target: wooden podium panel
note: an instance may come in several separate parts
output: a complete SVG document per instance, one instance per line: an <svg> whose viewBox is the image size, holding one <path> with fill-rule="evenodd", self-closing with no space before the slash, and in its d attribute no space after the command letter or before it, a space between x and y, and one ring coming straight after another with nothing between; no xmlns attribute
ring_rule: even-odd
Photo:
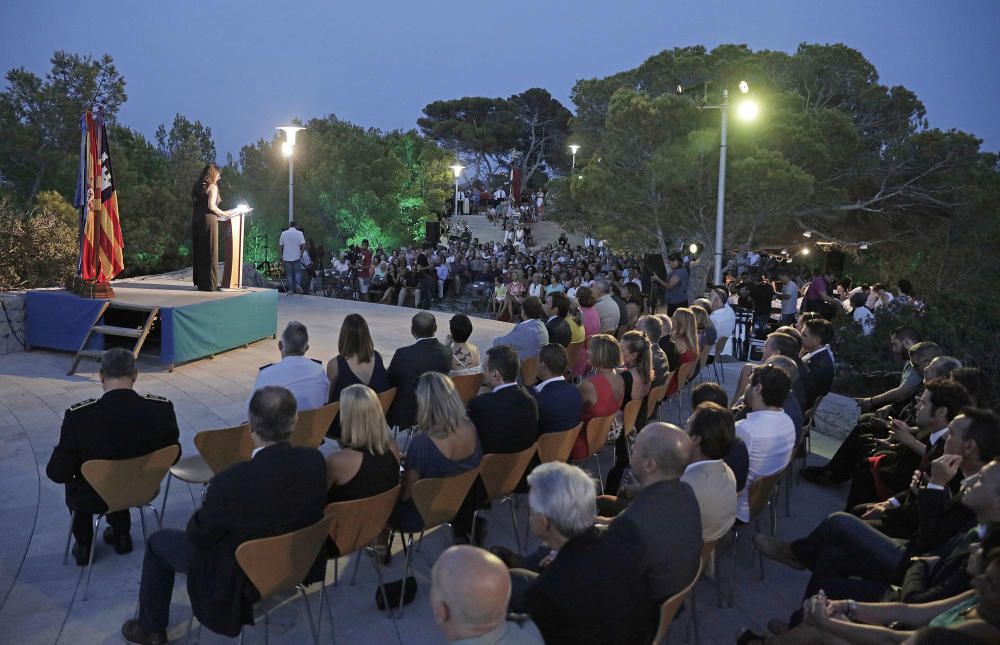
<svg viewBox="0 0 1000 645"><path fill-rule="evenodd" d="M221 226L230 226L230 234L228 238L228 244L225 250L224 270L220 287L234 289L242 286L243 258L243 246L245 222L245 217L241 215L235 215L226 222L221 223Z"/></svg>

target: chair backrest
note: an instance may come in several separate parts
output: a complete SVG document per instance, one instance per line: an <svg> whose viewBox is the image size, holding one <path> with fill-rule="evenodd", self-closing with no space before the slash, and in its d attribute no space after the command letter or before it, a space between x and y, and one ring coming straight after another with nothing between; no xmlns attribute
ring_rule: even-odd
<svg viewBox="0 0 1000 645"><path fill-rule="evenodd" d="M729 338L725 336L720 336L717 340L715 347L714 355L717 361L721 357Z"/></svg>
<svg viewBox="0 0 1000 645"><path fill-rule="evenodd" d="M623 410L623 424L622 428L625 433L631 433L635 428L641 406L645 403L645 399L635 399L626 404Z"/></svg>
<svg viewBox="0 0 1000 645"><path fill-rule="evenodd" d="M400 494L401 486L397 485L388 491L366 498L348 501L336 502L327 505L323 513L333 517L334 521L329 534L336 545L341 556L357 551L372 543L381 532L387 523Z"/></svg>
<svg viewBox="0 0 1000 645"><path fill-rule="evenodd" d="M698 364L697 360L681 364L678 369L677 388L678 393L687 383L693 375Z"/></svg>
<svg viewBox="0 0 1000 645"><path fill-rule="evenodd" d="M339 413L340 406L339 402L334 402L312 410L300 411L290 441L292 446L317 448L323 443L325 435L333 421Z"/></svg>
<svg viewBox="0 0 1000 645"><path fill-rule="evenodd" d="M698 568L692 581L686 587L669 598L661 604L659 625L655 636L652 645L664 645L667 641L670 626L678 611L697 582L700 576L703 567L703 563L700 559Z"/></svg>
<svg viewBox="0 0 1000 645"><path fill-rule="evenodd" d="M397 392L397 388L391 388L389 389L377 394L379 400L384 414L387 413L394 399Z"/></svg>
<svg viewBox="0 0 1000 645"><path fill-rule="evenodd" d="M484 372L458 375L451 377L456 390L460 397L463 403L467 405L471 399L477 395L484 379Z"/></svg>
<svg viewBox="0 0 1000 645"><path fill-rule="evenodd" d="M566 462L570 456L574 444L582 427L582 422L569 430L561 432L551 433L546 433L539 435L537 445L539 458L542 463L547 463L556 461L561 462Z"/></svg>
<svg viewBox="0 0 1000 645"><path fill-rule="evenodd" d="M587 440L590 454L594 454L600 451L607 442L610 429L615 416L613 415L602 417L597 417L592 419L588 422L586 430L587 434Z"/></svg>
<svg viewBox="0 0 1000 645"><path fill-rule="evenodd" d="M411 496L423 521L425 530L443 524L451 522L457 513L474 481L479 474L479 468L477 467L458 475L449 477L420 479L412 486Z"/></svg>
<svg viewBox="0 0 1000 645"><path fill-rule="evenodd" d="M194 436L194 443L199 452L214 474L218 474L230 466L237 463L250 460L254 446L250 433L249 423L233 427L199 432Z"/></svg>
<svg viewBox="0 0 1000 645"><path fill-rule="evenodd" d="M242 569L261 595L261 600L282 592L293 589L296 585L301 584L315 561L334 521L335 517L327 515L315 523L298 530L270 537L250 540L240 544L236 551L236 559Z"/></svg>
<svg viewBox="0 0 1000 645"><path fill-rule="evenodd" d="M568 372L574 375L577 373L578 363L580 359L581 353L584 347L585 341L579 341L575 342L571 342L567 348L568 366Z"/></svg>
<svg viewBox="0 0 1000 645"><path fill-rule="evenodd" d="M537 382L538 360L537 356L532 356L521 361L521 372L523 385L527 387L533 386Z"/></svg>
<svg viewBox="0 0 1000 645"><path fill-rule="evenodd" d="M179 445L174 444L135 458L116 460L95 459L84 462L81 467L82 474L108 507L108 512L114 512L150 503L159 494L159 486L168 471L177 459L180 449Z"/></svg>
<svg viewBox="0 0 1000 645"><path fill-rule="evenodd" d="M750 485L748 496L749 515L752 519L763 510L773 495L776 489L784 470L782 470L767 476L758 477Z"/></svg>
<svg viewBox="0 0 1000 645"><path fill-rule="evenodd" d="M523 477L531 458L537 453L538 445L534 444L528 448L517 453L501 454L495 453L484 455L479 467L482 480L489 500L497 499L510 495L515 489Z"/></svg>
<svg viewBox="0 0 1000 645"><path fill-rule="evenodd" d="M647 406L646 415L647 419L652 419L657 404L665 397L667 389L667 385L672 377L672 373L668 373L663 385L652 388L647 398Z"/></svg>
<svg viewBox="0 0 1000 645"><path fill-rule="evenodd" d="M699 357L698 362L698 369L693 374L696 375L704 368L707 363L709 353L712 348L711 346L706 344L701 348Z"/></svg>

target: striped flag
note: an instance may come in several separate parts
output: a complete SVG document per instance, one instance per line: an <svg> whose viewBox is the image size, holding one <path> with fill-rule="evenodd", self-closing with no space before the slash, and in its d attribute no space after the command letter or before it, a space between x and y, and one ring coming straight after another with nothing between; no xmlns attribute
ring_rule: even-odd
<svg viewBox="0 0 1000 645"><path fill-rule="evenodd" d="M102 116L87 112L81 118L81 138L80 161L74 204L80 211L80 251L77 274L83 279L106 283L123 270L123 241L120 223L116 190L112 169L105 124Z"/></svg>

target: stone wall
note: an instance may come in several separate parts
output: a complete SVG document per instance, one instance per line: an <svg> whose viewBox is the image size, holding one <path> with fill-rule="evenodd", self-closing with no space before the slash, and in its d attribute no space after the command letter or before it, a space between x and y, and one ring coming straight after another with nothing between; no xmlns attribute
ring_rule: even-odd
<svg viewBox="0 0 1000 645"><path fill-rule="evenodd" d="M0 356L24 350L23 342L26 334L25 315L25 296L23 292L13 292L9 293L0 293L0 344Z"/></svg>

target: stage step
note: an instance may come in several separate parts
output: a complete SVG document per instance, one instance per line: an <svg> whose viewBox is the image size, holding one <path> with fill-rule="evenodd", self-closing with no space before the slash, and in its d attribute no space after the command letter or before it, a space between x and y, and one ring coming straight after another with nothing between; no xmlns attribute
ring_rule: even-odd
<svg viewBox="0 0 1000 645"><path fill-rule="evenodd" d="M144 305L124 303L117 303L113 301L109 301L109 308L115 309L148 312L153 312L158 311L158 306L152 305Z"/></svg>
<svg viewBox="0 0 1000 645"><path fill-rule="evenodd" d="M143 331L141 328L131 328L103 325L95 325L92 329L92 333L98 333L107 335L138 338L142 335Z"/></svg>

